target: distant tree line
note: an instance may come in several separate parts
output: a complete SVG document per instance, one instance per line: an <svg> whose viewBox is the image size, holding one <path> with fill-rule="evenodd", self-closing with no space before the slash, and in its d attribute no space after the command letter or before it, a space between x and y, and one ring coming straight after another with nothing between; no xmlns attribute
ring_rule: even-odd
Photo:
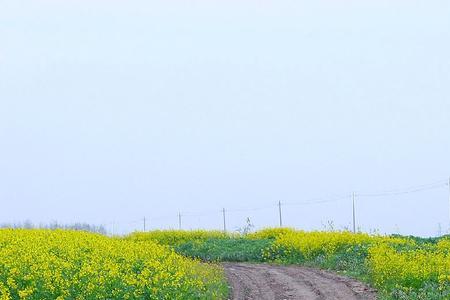
<svg viewBox="0 0 450 300"><path fill-rule="evenodd" d="M5 223L0 223L0 228L26 229L47 229L54 230L58 229L73 230L85 231L90 232L106 235L107 231L103 225L94 225L86 223L81 223L63 224L56 221L47 224L41 223L38 225L34 224L30 221L23 221L25 222Z"/></svg>

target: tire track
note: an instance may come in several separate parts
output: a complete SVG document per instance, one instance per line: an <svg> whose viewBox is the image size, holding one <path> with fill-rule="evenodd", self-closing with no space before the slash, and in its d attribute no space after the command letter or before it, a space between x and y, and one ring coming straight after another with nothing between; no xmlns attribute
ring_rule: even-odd
<svg viewBox="0 0 450 300"><path fill-rule="evenodd" d="M296 266L282 266L262 264L226 263L224 267L232 292L231 299L238 300L287 300L291 299L308 300L376 300L376 294L374 290L355 280L326 271Z"/></svg>

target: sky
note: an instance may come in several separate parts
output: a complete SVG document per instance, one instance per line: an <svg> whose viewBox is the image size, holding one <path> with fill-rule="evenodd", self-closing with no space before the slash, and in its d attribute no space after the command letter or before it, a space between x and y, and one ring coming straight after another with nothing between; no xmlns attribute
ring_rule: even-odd
<svg viewBox="0 0 450 300"><path fill-rule="evenodd" d="M278 200L282 203L283 225L307 230L352 228L352 200L350 196L355 191L356 227L365 232L396 233L429 236L447 232L450 225L449 187L445 184L450 175L450 2L442 0L379 1L333 0L258 0L113 1L0 0L0 223L21 221L104 224L108 230L123 233L142 229L146 217L146 229L177 228L180 212L183 229L222 229L224 207L228 231L243 227L248 216L256 228L279 225Z"/></svg>

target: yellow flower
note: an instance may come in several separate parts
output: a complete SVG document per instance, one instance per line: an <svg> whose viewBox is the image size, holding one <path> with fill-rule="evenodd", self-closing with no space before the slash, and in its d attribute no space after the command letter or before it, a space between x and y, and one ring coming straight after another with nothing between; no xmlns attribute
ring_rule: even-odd
<svg viewBox="0 0 450 300"><path fill-rule="evenodd" d="M137 241L133 239L124 239L110 238L101 235L77 231L0 229L0 300L11 299L12 295L17 295L21 299L112 299L140 298L163 299L181 299L187 295L202 295L208 299L209 287L225 285L223 272L220 268L188 259L177 254L171 249L151 241ZM202 280L196 280L201 274Z"/></svg>

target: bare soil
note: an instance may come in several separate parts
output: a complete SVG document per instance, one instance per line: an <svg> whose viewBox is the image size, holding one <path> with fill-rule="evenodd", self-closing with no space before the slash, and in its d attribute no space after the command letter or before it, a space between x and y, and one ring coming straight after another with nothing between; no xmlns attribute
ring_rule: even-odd
<svg viewBox="0 0 450 300"><path fill-rule="evenodd" d="M231 299L238 300L285 300L289 299L322 300L364 300L376 300L376 292L364 284L353 279L322 270L298 266L283 266L263 264L227 263L224 266L227 277L232 290L231 295Z"/></svg>

